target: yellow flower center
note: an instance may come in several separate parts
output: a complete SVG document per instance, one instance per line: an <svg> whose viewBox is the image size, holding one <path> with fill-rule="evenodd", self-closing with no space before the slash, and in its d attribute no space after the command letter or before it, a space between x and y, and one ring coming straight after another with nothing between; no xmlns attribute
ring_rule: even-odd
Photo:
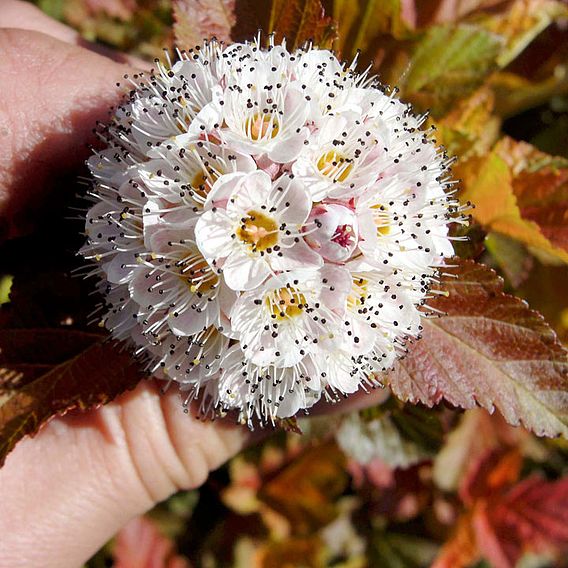
<svg viewBox="0 0 568 568"><path fill-rule="evenodd" d="M247 213L245 218L241 219L241 223L236 231L237 238L249 246L253 252L264 251L276 245L278 241L278 225L275 220L261 212L252 210Z"/></svg>
<svg viewBox="0 0 568 568"><path fill-rule="evenodd" d="M185 261L181 273L181 278L187 285L192 293L206 293L212 290L218 285L219 279L217 275L211 268L205 259L195 259L195 257Z"/></svg>
<svg viewBox="0 0 568 568"><path fill-rule="evenodd" d="M306 300L304 295L296 289L291 287L284 287L274 291L266 297L265 304L273 319L280 321L289 318L297 317L302 314L306 304Z"/></svg>
<svg viewBox="0 0 568 568"><path fill-rule="evenodd" d="M330 150L320 156L317 162L317 169L325 176L331 178L335 181L344 182L350 174L353 168L353 164L334 150Z"/></svg>
<svg viewBox="0 0 568 568"><path fill-rule="evenodd" d="M354 277L352 283L352 288L350 293L347 299L347 305L349 310L354 310L358 308L363 305L368 293L368 280L360 277Z"/></svg>
<svg viewBox="0 0 568 568"><path fill-rule="evenodd" d="M218 176L214 171L207 171L201 170L196 172L192 179L190 183L192 190L195 194L203 199L206 199L207 195Z"/></svg>
<svg viewBox="0 0 568 568"><path fill-rule="evenodd" d="M388 235L391 231L390 217L388 213L387 209L384 205L376 204L371 207L372 211L374 220L377 227L377 234L379 237Z"/></svg>
<svg viewBox="0 0 568 568"><path fill-rule="evenodd" d="M277 118L272 114L262 114L258 113L253 116L246 119L245 125L246 133L252 140L257 141L265 138L266 137L274 138L279 132L279 124Z"/></svg>

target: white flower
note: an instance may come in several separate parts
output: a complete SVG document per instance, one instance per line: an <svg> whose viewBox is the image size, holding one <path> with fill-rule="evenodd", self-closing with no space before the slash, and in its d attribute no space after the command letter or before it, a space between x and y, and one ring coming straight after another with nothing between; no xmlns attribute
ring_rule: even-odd
<svg viewBox="0 0 568 568"><path fill-rule="evenodd" d="M342 268L327 264L320 270L293 272L272 277L262 287L242 294L234 305L230 315L232 328L239 339L242 349L250 361L258 365L266 365L271 364L277 367L290 367L302 360L307 354L319 352L323 347L330 350L342 336L343 330L341 317L345 305L350 283L349 273Z"/></svg>
<svg viewBox="0 0 568 568"><path fill-rule="evenodd" d="M203 208L213 184L224 174L240 172L252 172L258 168L252 158L209 140L202 140L192 135L185 134L174 137L167 146L161 146L150 153L154 157L146 163L141 173L142 178L152 197L160 200L170 216L174 211L186 216L185 206L196 212ZM176 222L175 218L171 218L169 222Z"/></svg>
<svg viewBox="0 0 568 568"><path fill-rule="evenodd" d="M163 318L148 326L147 331L155 336L160 334L163 324L167 324L174 334L189 336L195 334L213 325L221 326L221 305L224 297L226 305L230 306L234 295L228 290L223 297L224 284L216 269L210 266L197 247L193 235L194 220L185 224L156 230L150 239L150 247L153 252L148 257L138 256L142 266L131 280L129 287L132 298L147 312L163 312Z"/></svg>
<svg viewBox="0 0 568 568"><path fill-rule="evenodd" d="M225 47L213 41L187 52L178 52L179 61L158 65L155 74L130 76L133 89L99 134L109 145L87 161L94 180L85 227L87 241L80 253L94 264L104 299L101 321L116 339L129 341L148 364L148 370L180 386L186 404L199 397L202 415L238 410L239 420L251 426L294 415L321 399L336 400L349 393L378 386L410 340L420 336L421 309L444 258L453 255L447 224L464 221L449 188L448 162L421 127L426 117L416 116L373 78L355 71L355 63L340 63L331 51L308 47L289 53L284 44L262 48L259 41Z"/></svg>
<svg viewBox="0 0 568 568"><path fill-rule="evenodd" d="M216 266L222 267L225 283L234 290L251 290L258 287L266 278L277 271L284 271L322 265L322 258L311 250L303 238L301 227L308 217L312 203L303 185L287 176L282 176L273 182L268 174L260 170L249 173L237 173L221 177L214 185L208 197L210 208L201 215L196 228L198 245L204 255Z"/></svg>
<svg viewBox="0 0 568 568"><path fill-rule="evenodd" d="M246 358L239 345L235 345L226 354L219 380L219 397L221 405L224 409L238 408L240 412L240 421L251 425L256 417L262 424L268 419L291 417L300 410L309 408L320 399L321 391L321 384L312 359L308 356L296 365L288 367L275 367L271 365L256 365Z"/></svg>
<svg viewBox="0 0 568 568"><path fill-rule="evenodd" d="M336 437L340 446L349 457L362 464L367 464L375 459L379 459L393 468L401 468L405 469L432 457L432 454L412 441L405 439L387 413L376 418L366 420L357 413L352 413L343 419L336 433Z"/></svg>
<svg viewBox="0 0 568 568"><path fill-rule="evenodd" d="M190 385L197 387L218 373L229 344L229 339L225 336L213 325L194 335L170 335L161 342L160 365L165 375L177 381L186 387Z"/></svg>
<svg viewBox="0 0 568 568"><path fill-rule="evenodd" d="M336 115L325 117L321 122L321 127L312 133L307 144L292 167L294 174L303 181L310 191L314 201L320 201L327 197L348 200L356 195L370 183L376 180L381 171L384 152L381 134L375 127L361 123L359 115L347 111L344 115Z"/></svg>

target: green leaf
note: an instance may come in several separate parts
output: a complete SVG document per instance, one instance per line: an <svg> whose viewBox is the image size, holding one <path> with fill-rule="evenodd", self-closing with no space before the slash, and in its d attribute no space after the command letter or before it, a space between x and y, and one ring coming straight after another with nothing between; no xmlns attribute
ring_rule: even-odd
<svg viewBox="0 0 568 568"><path fill-rule="evenodd" d="M13 281L13 275L4 275L0 277L0 305L10 302L10 293Z"/></svg>
<svg viewBox="0 0 568 568"><path fill-rule="evenodd" d="M410 346L408 356L400 361L386 378L395 395L404 400L432 405L444 400L457 407L472 408L478 405L492 412L497 407L508 423L515 425L522 424L539 435L568 437L568 353L550 327L539 314L529 309L526 302L503 293L503 281L492 270L473 262L453 259L451 268L447 268L440 284L441 293L429 301L430 307L446 315L442 317L425 319L422 339Z"/></svg>
<svg viewBox="0 0 568 568"><path fill-rule="evenodd" d="M477 88L488 74L497 67L496 59L500 52L502 41L499 36L472 25L461 24L457 26L436 26L429 29L414 50L407 72L400 83L403 94L412 101L419 104L421 108L431 107L434 114L439 115L455 100L465 96Z"/></svg>
<svg viewBox="0 0 568 568"><path fill-rule="evenodd" d="M434 543L428 540L410 535L404 534L381 531L374 534L371 543L370 557L372 560L372 565L384 568L417 568L430 565L438 551L438 546Z"/></svg>
<svg viewBox="0 0 568 568"><path fill-rule="evenodd" d="M528 277L535 261L523 244L507 236L497 233L490 233L485 240L485 246L507 279L514 288L518 288Z"/></svg>

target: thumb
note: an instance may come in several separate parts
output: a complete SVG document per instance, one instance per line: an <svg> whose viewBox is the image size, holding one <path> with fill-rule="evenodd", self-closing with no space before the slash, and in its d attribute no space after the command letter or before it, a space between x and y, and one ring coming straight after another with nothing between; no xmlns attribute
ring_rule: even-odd
<svg viewBox="0 0 568 568"><path fill-rule="evenodd" d="M34 31L10 29L0 29L0 142L2 149L0 156L0 236L7 237L27 232L31 228L46 205L53 202L60 204L61 194L55 191L65 175L75 175L88 154L87 144L94 141L92 130L97 120L107 120L110 106L119 101L126 88L117 89L116 84L130 68L87 50Z"/></svg>
<svg viewBox="0 0 568 568"><path fill-rule="evenodd" d="M0 566L56 568L74 568L83 564L128 521L180 489L196 488L204 482L209 474L251 441L249 430L223 421L200 421L183 412L177 388L162 396L153 383L143 382L133 391L94 411L54 419L43 428L35 438L22 440L9 456L0 472Z"/></svg>

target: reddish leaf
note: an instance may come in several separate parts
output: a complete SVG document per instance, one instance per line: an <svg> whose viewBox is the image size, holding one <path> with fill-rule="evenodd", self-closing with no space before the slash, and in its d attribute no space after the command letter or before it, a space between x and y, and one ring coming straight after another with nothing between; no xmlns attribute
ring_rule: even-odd
<svg viewBox="0 0 568 568"><path fill-rule="evenodd" d="M513 448L519 449L524 456L538 460L543 458L543 451L541 443L525 429L513 427L507 424L499 414L490 415L482 409L476 408L464 412L457 427L450 432L443 447L434 458L433 479L437 486L447 492L453 492L463 485L464 475L471 476L474 470L474 464L491 450Z"/></svg>
<svg viewBox="0 0 568 568"><path fill-rule="evenodd" d="M334 21L326 15L321 0L273 0L269 26L269 31L274 31L276 35L276 41L280 41L285 37L289 48L295 48L310 40L321 47L329 47L336 36L336 30Z"/></svg>
<svg viewBox="0 0 568 568"><path fill-rule="evenodd" d="M460 497L465 504L470 505L478 499L487 498L500 493L518 480L522 463L522 457L518 449L506 450L499 448L487 452L472 464L460 487Z"/></svg>
<svg viewBox="0 0 568 568"><path fill-rule="evenodd" d="M101 334L81 331L75 329L57 328L17 329L1 329L0 334L0 389L12 389L20 387L46 373L54 367L66 361L101 339Z"/></svg>
<svg viewBox="0 0 568 568"><path fill-rule="evenodd" d="M425 319L423 338L410 347L408 356L397 364L387 380L395 394L401 399L433 405L444 399L457 407L472 408L478 405L492 411L496 406L509 423L516 425L521 423L539 435L555 436L561 434L568 436L568 358L566 349L561 345L554 332L537 312L530 310L524 301L503 293L503 281L490 269L470 261L454 260L455 267L446 269L440 285L444 295L438 295L430 301L430 306L446 314L439 318Z"/></svg>
<svg viewBox="0 0 568 568"><path fill-rule="evenodd" d="M113 568L189 568L190 564L185 558L174 554L174 543L159 532L155 524L148 517L137 517L131 521L118 533L113 554L115 562Z"/></svg>
<svg viewBox="0 0 568 568"><path fill-rule="evenodd" d="M108 402L124 391L133 388L141 379L138 365L128 353L122 351L118 344L97 342L89 346L73 358L59 365L20 388L5 395L1 401L0 412L0 466L4 461L5 457L22 437L35 434L43 423L55 415L62 414L71 409L85 410Z"/></svg>
<svg viewBox="0 0 568 568"><path fill-rule="evenodd" d="M500 449L488 452L474 462L460 489L460 495L467 508L458 521L454 534L444 546L433 568L460 568L471 565L474 560L484 557L496 568L514 568L521 557L527 552L557 555L568 548L568 477L552 482L548 482L538 477L532 477L518 483L522 460L517 449L509 450Z"/></svg>
<svg viewBox="0 0 568 568"><path fill-rule="evenodd" d="M568 549L568 477L554 482L547 482L537 477L532 477L521 482L500 499L496 501L490 501L486 507L479 507L474 514L473 524L479 549L495 568L513 568L524 552L556 552L560 549Z"/></svg>

